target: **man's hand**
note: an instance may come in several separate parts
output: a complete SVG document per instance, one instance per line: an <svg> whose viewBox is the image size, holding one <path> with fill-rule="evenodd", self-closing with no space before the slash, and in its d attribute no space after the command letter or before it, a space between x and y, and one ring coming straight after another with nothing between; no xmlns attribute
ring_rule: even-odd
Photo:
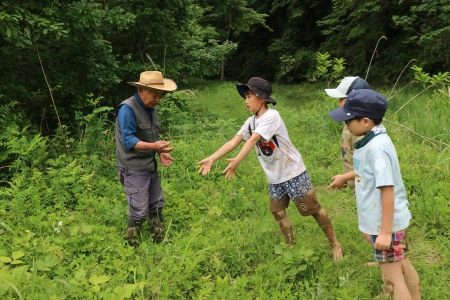
<svg viewBox="0 0 450 300"><path fill-rule="evenodd" d="M167 147L172 143L168 141L157 141L153 143L154 147L157 152L161 154L162 153L168 153L172 151L173 149L173 147Z"/></svg>
<svg viewBox="0 0 450 300"><path fill-rule="evenodd" d="M388 250L391 246L392 239L392 235L387 233L380 233L376 239L375 243L374 244L374 248L377 250Z"/></svg>
<svg viewBox="0 0 450 300"><path fill-rule="evenodd" d="M160 155L159 155L162 166L167 167L165 166L169 166L173 163L171 162L175 159L172 157L167 153L160 153Z"/></svg>
<svg viewBox="0 0 450 300"><path fill-rule="evenodd" d="M210 172L212 166L214 161L210 157L206 158L197 163L197 165L201 165L199 170L198 173L204 176L208 173Z"/></svg>
<svg viewBox="0 0 450 300"><path fill-rule="evenodd" d="M332 183L327 187L328 189L332 188L337 189L343 188L347 186L347 181L343 175L336 175L332 177Z"/></svg>
<svg viewBox="0 0 450 300"><path fill-rule="evenodd" d="M228 180L233 178L235 174L235 171L239 164L239 162L235 159L237 158L230 158L225 160L229 163L228 166L224 169L223 173L226 173L225 178L228 179Z"/></svg>

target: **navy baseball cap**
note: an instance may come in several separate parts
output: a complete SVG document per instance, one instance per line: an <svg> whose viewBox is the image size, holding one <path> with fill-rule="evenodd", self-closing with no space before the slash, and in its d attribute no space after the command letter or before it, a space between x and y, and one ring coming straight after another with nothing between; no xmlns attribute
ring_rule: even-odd
<svg viewBox="0 0 450 300"><path fill-rule="evenodd" d="M384 117L386 110L388 106L387 99L381 94L369 89L361 89L359 90L355 90L349 93L346 101L343 106L329 112L331 118L336 121L344 121L352 119L356 117L374 119L380 119Z"/></svg>

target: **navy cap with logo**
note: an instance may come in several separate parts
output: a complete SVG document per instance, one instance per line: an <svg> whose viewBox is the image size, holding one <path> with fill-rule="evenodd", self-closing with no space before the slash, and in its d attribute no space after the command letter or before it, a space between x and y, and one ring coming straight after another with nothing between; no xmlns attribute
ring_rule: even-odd
<svg viewBox="0 0 450 300"><path fill-rule="evenodd" d="M245 99L245 92L249 89L259 97L264 100L275 105L276 105L277 102L273 99L270 96L272 92L272 87L270 83L266 80L262 78L258 77L251 77L247 84L237 83L237 89L240 95Z"/></svg>
<svg viewBox="0 0 450 300"><path fill-rule="evenodd" d="M346 101L343 106L329 112L331 118L336 121L344 121L352 119L356 117L374 119L380 119L384 117L386 110L388 106L387 99L381 94L369 89L361 89L359 90L355 90L349 93Z"/></svg>

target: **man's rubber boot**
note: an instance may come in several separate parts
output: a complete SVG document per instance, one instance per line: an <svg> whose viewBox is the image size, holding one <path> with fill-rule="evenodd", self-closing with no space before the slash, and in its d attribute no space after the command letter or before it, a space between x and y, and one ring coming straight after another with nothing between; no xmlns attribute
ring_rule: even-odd
<svg viewBox="0 0 450 300"><path fill-rule="evenodd" d="M142 226L142 222L138 221L135 221L130 218L128 220L128 226L126 232L126 239L129 245L135 248L139 246L138 238L140 235L140 231Z"/></svg>
<svg viewBox="0 0 450 300"><path fill-rule="evenodd" d="M155 212L157 213L150 214L149 222L150 226L150 230L153 235L153 242L157 244L161 243L164 239L165 234L164 229L164 222L162 212Z"/></svg>

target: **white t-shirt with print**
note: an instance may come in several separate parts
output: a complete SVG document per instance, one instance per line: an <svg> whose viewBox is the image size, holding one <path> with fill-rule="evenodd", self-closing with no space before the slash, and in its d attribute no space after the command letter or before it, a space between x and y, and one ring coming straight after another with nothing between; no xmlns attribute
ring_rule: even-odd
<svg viewBox="0 0 450 300"><path fill-rule="evenodd" d="M306 169L299 151L294 146L290 140L286 127L280 115L275 109L269 108L264 114L257 118L254 116L248 118L237 134L241 138L246 141L250 138L252 132L256 132L262 136L261 140L254 146L260 163L265 173L270 184L278 184L291 179L303 173Z"/></svg>
<svg viewBox="0 0 450 300"><path fill-rule="evenodd" d="M381 192L379 188L383 186L394 186L394 214L392 228L393 233L408 227L411 216L409 209L406 192L401 175L397 154L394 146L383 125L379 125L371 129L376 133L383 133L376 136L362 148L356 149L353 156L353 160L355 173L355 191L358 216L359 230L364 233L372 235L377 235L381 232L382 218L382 213Z"/></svg>

